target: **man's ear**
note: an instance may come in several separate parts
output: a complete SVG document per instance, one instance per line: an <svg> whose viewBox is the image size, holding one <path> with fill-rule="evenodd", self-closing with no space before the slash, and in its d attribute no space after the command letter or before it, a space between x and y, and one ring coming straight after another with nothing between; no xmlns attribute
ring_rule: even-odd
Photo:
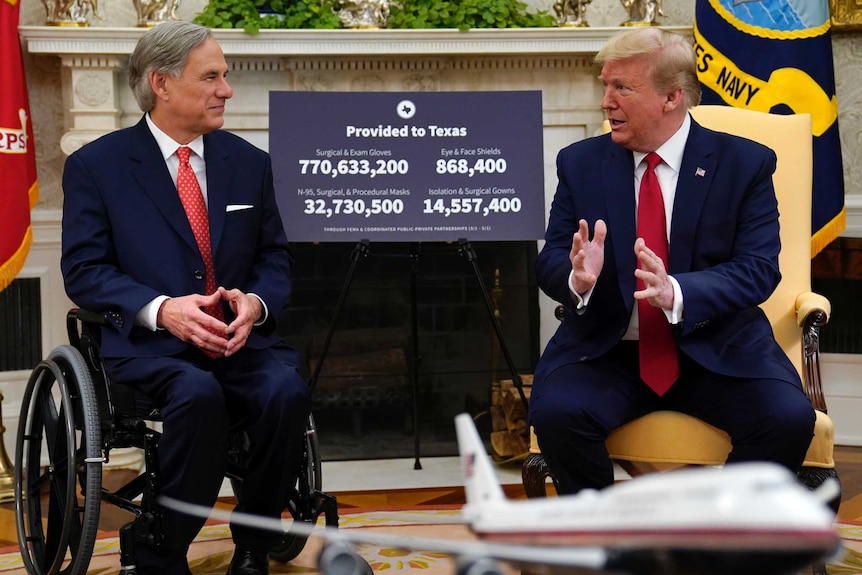
<svg viewBox="0 0 862 575"><path fill-rule="evenodd" d="M149 75L149 81L151 88L156 96L159 98L163 98L167 93L167 84L166 86L167 75L163 73L152 71Z"/></svg>
<svg viewBox="0 0 862 575"><path fill-rule="evenodd" d="M665 111L671 111L683 105L684 97L684 90L681 88L679 88L667 94L666 99L664 106Z"/></svg>

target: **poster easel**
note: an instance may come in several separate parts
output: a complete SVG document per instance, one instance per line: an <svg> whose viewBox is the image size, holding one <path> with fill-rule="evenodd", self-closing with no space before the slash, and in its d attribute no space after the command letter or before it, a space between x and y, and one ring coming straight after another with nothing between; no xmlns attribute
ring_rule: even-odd
<svg viewBox="0 0 862 575"><path fill-rule="evenodd" d="M414 469L418 470L422 469L420 458L419 391L419 359L417 273L418 263L421 255L418 241L411 244L409 256L411 260L410 277L411 326L410 333L412 352L411 375L414 446ZM523 382L516 368L501 327L494 311L494 306L478 265L477 255L469 239L461 238L458 242L458 253L470 263L479 287L488 316L507 365L526 411L527 401L523 388ZM350 255L350 264L341 289L331 321L318 358L310 378L309 384L313 390L318 380L333 338L359 263L370 254L370 240L363 239L356 243Z"/></svg>

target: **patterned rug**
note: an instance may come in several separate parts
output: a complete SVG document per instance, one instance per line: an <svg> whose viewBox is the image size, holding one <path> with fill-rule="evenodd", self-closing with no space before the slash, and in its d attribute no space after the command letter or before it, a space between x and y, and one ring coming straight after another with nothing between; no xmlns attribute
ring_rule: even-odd
<svg viewBox="0 0 862 575"><path fill-rule="evenodd" d="M474 538L467 527L459 522L460 513L456 505L443 509L423 509L388 511L340 511L340 529L362 529L392 535L457 539L462 540ZM421 570L429 575L453 574L454 563L448 555L418 551L407 551L371 545L357 545L356 550L375 570L394 574L408 571ZM190 549L189 562L193 575L224 575L231 558L233 550L229 527L224 523L212 522L204 527ZM114 532L97 540L87 575L113 575L119 571L119 541ZM323 542L315 537L309 539L300 555L288 564L270 563L270 573L317 573L317 558ZM0 574L5 575L26 575L18 547L0 549Z"/></svg>
<svg viewBox="0 0 862 575"><path fill-rule="evenodd" d="M843 543L843 549L837 557L828 562L827 567L829 575L857 575L862 574L862 523L851 523L841 523L836 526Z"/></svg>
<svg viewBox="0 0 862 575"><path fill-rule="evenodd" d="M459 522L460 513L456 507L444 509L416 509L410 510L341 512L340 529L362 529L389 535L466 540L475 539L468 528ZM368 561L375 573L396 574L419 571L426 575L450 575L454 573L455 562L447 555L420 551L408 551L372 545L358 545L355 550ZM214 523L205 526L192 546L189 555L193 575L224 575L230 560L233 549L228 526L222 523ZM843 552L828 562L828 575L862 575L862 524L841 523L836 526L844 544ZM118 540L116 534L98 539L87 575L113 575L119 571ZM318 538L310 538L299 557L287 564L271 562L270 573L314 574L318 572L316 562L322 543ZM0 549L0 574L5 575L26 575L17 547ZM517 575L517 571L508 569L507 575Z"/></svg>

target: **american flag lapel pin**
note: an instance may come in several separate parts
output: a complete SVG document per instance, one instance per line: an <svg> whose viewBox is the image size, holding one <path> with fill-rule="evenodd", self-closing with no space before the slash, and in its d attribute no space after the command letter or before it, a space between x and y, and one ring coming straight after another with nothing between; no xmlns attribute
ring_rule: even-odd
<svg viewBox="0 0 862 575"><path fill-rule="evenodd" d="M706 172L703 168L699 167L698 167L695 172L696 176L700 177L704 177Z"/></svg>

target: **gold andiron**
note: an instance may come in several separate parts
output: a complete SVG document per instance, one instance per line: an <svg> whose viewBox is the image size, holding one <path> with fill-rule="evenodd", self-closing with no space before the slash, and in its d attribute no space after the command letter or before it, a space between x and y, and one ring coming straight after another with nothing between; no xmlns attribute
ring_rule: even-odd
<svg viewBox="0 0 862 575"><path fill-rule="evenodd" d="M3 425L2 410L3 395L0 391L0 502L7 502L14 499L14 470L5 448L4 438L5 426Z"/></svg>

